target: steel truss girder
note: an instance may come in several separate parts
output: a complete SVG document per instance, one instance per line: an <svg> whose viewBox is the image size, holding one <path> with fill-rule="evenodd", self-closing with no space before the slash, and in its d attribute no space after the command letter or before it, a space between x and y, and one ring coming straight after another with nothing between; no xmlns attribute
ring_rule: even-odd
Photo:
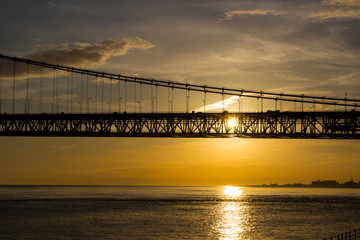
<svg viewBox="0 0 360 240"><path fill-rule="evenodd" d="M130 137L245 137L268 138L347 138L360 139L360 113L355 111L349 112L289 112L270 111L262 113L195 113L119 114L24 114L0 114L0 135L5 136L107 136ZM229 126L229 118L235 118L237 122L236 126Z"/></svg>

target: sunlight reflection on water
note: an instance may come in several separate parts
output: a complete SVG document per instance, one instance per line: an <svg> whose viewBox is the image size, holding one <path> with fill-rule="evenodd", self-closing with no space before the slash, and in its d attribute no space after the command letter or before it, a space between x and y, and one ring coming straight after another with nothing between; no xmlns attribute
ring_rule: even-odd
<svg viewBox="0 0 360 240"><path fill-rule="evenodd" d="M242 196L242 192L241 188L237 187L229 186L224 186L223 193L224 199L228 200L230 201L225 201L220 204L218 208L218 221L216 226L216 230L219 234L219 239L244 239L248 216L247 206L240 201L236 201Z"/></svg>
<svg viewBox="0 0 360 240"><path fill-rule="evenodd" d="M360 223L360 189L318 189L296 188L256 188L225 186L202 187L116 186L0 186L0 225L1 239L39 239L39 231L42 235L42 239L77 239L81 240L98 239L255 239L273 240L278 239L301 240L319 239L357 228Z"/></svg>
<svg viewBox="0 0 360 240"><path fill-rule="evenodd" d="M223 193L225 197L229 198L229 197L231 198L238 197L242 195L242 189L241 191L240 187L226 186L225 185Z"/></svg>

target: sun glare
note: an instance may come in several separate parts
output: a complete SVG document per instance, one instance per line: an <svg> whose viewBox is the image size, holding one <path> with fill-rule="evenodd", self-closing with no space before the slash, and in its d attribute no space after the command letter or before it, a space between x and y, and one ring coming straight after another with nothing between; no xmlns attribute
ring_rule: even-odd
<svg viewBox="0 0 360 240"><path fill-rule="evenodd" d="M224 196L225 195L229 197L236 197L242 195L242 190L238 187L229 186L225 186L224 192Z"/></svg>
<svg viewBox="0 0 360 240"><path fill-rule="evenodd" d="M236 128L237 124L237 120L233 117L234 118L230 118L227 123L229 128Z"/></svg>

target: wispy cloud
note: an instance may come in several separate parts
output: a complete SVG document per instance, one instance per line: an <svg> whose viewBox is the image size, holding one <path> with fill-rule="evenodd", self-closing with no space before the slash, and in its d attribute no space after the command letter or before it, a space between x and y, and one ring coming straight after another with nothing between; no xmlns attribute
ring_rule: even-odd
<svg viewBox="0 0 360 240"><path fill-rule="evenodd" d="M237 102L238 102L239 96L231 96L231 97L222 101L217 102L212 104L209 104L205 106L205 111L213 111L222 109L226 109L227 108L233 104ZM204 110L204 107L200 107L194 110L196 112L200 112Z"/></svg>
<svg viewBox="0 0 360 240"><path fill-rule="evenodd" d="M351 72L353 73L343 74L336 77L321 80L314 82L310 85L306 84L289 86L278 88L270 89L267 91L278 92L283 92L297 94L310 94L320 96L332 96L335 92L337 96L339 96L348 90L351 85L355 90L351 92L356 95L358 87L357 86L358 72Z"/></svg>
<svg viewBox="0 0 360 240"><path fill-rule="evenodd" d="M323 19L338 18L360 18L360 8L355 9L343 8L336 8L338 9L333 9L317 12L310 15L308 16L316 18L315 17Z"/></svg>
<svg viewBox="0 0 360 240"><path fill-rule="evenodd" d="M264 10L256 9L254 10L238 10L226 12L223 19L219 19L220 23L222 21L229 20L236 16L245 15L277 15L278 13L274 11L270 10Z"/></svg>
<svg viewBox="0 0 360 240"><path fill-rule="evenodd" d="M82 6L81 7L76 5L77 4L72 4L67 6L67 5L56 4L54 3L49 1L48 4L48 8L52 10L57 9L68 11L85 12L92 12L93 10L86 7Z"/></svg>
<svg viewBox="0 0 360 240"><path fill-rule="evenodd" d="M30 59L49 63L81 68L92 69L102 65L111 57L126 55L131 49L140 49L144 50L155 47L155 45L139 37L132 38L124 38L122 41L109 39L102 42L93 44L84 42L76 42L71 44L67 43L63 43L46 48L41 48L24 57ZM19 66L16 69L16 78L23 78L27 76L26 66ZM2 68L9 71L3 71L3 78L11 78L13 74L11 66ZM44 76L52 74L52 70L48 72L44 72Z"/></svg>
<svg viewBox="0 0 360 240"><path fill-rule="evenodd" d="M67 8L65 6L53 3L49 1L48 3L48 7L49 9L60 8Z"/></svg>
<svg viewBox="0 0 360 240"><path fill-rule="evenodd" d="M309 17L325 19L336 18L360 18L360 0L323 0L322 4L331 8L329 9L313 13L309 15Z"/></svg>
<svg viewBox="0 0 360 240"><path fill-rule="evenodd" d="M285 80L292 81L308 81L311 79L304 77L300 77L293 74L285 73L274 73L275 76Z"/></svg>
<svg viewBox="0 0 360 240"><path fill-rule="evenodd" d="M77 146L74 144L70 144L72 145L68 145L66 146L60 147L53 151L53 153L56 153L64 151L75 148Z"/></svg>
<svg viewBox="0 0 360 240"><path fill-rule="evenodd" d="M351 7L360 7L360 0L323 0L323 2L322 3L326 5L337 5Z"/></svg>
<svg viewBox="0 0 360 240"><path fill-rule="evenodd" d="M353 81L352 81L356 74L357 73L348 73L350 74L343 75L333 78L329 79L324 82L324 84L328 85L329 84L337 86L349 86L353 84Z"/></svg>

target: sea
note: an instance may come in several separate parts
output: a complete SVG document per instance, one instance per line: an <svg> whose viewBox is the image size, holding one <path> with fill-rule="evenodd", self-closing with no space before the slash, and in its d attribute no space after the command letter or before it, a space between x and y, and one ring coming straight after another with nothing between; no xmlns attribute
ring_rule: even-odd
<svg viewBox="0 0 360 240"><path fill-rule="evenodd" d="M360 228L360 189L320 188L258 188L231 186L119 186L0 186L0 239L147 239L297 239L323 239L344 232Z"/></svg>

